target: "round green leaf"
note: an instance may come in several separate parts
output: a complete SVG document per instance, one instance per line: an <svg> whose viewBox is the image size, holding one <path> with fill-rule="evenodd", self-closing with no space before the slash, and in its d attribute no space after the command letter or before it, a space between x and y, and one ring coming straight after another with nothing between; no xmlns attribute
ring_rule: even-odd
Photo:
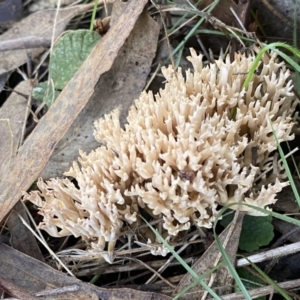
<svg viewBox="0 0 300 300"><path fill-rule="evenodd" d="M54 90L54 87L49 85L48 82L40 82L37 87L36 86L33 90L33 97L38 100L43 101L44 101L47 106L50 107L51 105L55 100L58 96L60 92L56 90Z"/></svg>
<svg viewBox="0 0 300 300"><path fill-rule="evenodd" d="M246 215L244 219L242 230L239 243L239 248L248 252L252 252L258 250L260 247L268 245L272 240L274 236L274 228L272 224L272 217L270 216L258 217Z"/></svg>
<svg viewBox="0 0 300 300"><path fill-rule="evenodd" d="M45 95L47 87L47 82L42 82L37 85L39 86L36 86L33 90L33 92L32 96L36 99L42 101Z"/></svg>
<svg viewBox="0 0 300 300"><path fill-rule="evenodd" d="M243 222L239 243L239 248L248 252L252 252L258 250L260 247L268 245L272 240L274 236L274 228L272 224L272 217L270 216L259 217L255 216L245 215ZM222 218L221 225L225 227L232 221L234 214L230 214Z"/></svg>

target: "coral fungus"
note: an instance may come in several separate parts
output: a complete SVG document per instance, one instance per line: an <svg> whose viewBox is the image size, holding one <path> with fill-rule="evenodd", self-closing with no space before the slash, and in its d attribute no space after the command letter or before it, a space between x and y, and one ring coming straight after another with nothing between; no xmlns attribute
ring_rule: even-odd
<svg viewBox="0 0 300 300"><path fill-rule="evenodd" d="M298 102L292 92L291 81L288 81L289 73L283 62L277 62L275 54L265 55L259 69L252 79L247 89L243 89L243 84L255 57L251 55L236 54L234 61L219 59L213 64L204 66L201 55L197 56L193 49L189 58L194 71L187 70L184 77L181 70L176 71L171 67L161 69L167 81L157 96L144 91L129 112L127 124L122 128L119 121L119 112L115 111L95 122L95 139L106 144L88 154L80 152L79 165L76 161L65 175L76 179L77 187L68 179L52 179L46 183L39 179L38 184L40 191L32 191L24 197L37 205L44 220L39 226L53 236L75 235L91 242L92 251L103 251L108 241L109 262L117 240L125 223L135 225L142 210L154 218L161 218L165 237L169 239L194 225L210 228L216 217L219 206L237 202L240 210L253 215L260 215L261 213L245 204L264 207L275 202L276 195L287 183L282 182L271 172L262 175L273 162L271 153L276 149L276 142L273 134L272 125L280 142L293 139L291 132L293 124L291 117Z"/></svg>

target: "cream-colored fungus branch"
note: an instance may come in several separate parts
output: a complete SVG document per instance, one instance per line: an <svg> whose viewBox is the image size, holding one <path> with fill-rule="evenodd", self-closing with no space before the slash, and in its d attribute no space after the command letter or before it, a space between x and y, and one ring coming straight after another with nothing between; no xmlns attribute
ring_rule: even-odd
<svg viewBox="0 0 300 300"><path fill-rule="evenodd" d="M259 69L246 90L241 88L255 57L236 53L233 63L227 57L224 62L221 58L214 63L203 67L202 57L192 50L189 58L194 70L189 70L183 75L181 69L174 71L171 66L162 70L167 82L157 95L143 92L129 112L125 129L121 127L117 109L95 123L95 139L106 144L87 154L80 150L80 158L65 175L72 179L51 179L45 183L41 178L38 182L39 191L32 191L24 197L39 206L39 212L44 218L39 227L56 237L71 235L82 238L90 243L92 251L103 252L108 242L108 261L112 261L115 245L125 224L140 224L139 213L143 210L154 218L162 218L164 237L169 240L180 232L189 230L192 225L210 228L216 217L219 206L236 202L240 203L239 209L253 215L260 215L261 213L242 204L264 207L276 202L276 194L287 184L269 173L260 180L255 180L269 166L276 143L269 120L270 120L280 142L293 139L291 132L293 126L292 115L298 102L293 93L289 73L283 62L277 62L275 54L265 55ZM153 248L153 253L161 252L165 254L166 250L162 247L160 252ZM70 181L76 179L77 187ZM232 118L234 109L237 115Z"/></svg>

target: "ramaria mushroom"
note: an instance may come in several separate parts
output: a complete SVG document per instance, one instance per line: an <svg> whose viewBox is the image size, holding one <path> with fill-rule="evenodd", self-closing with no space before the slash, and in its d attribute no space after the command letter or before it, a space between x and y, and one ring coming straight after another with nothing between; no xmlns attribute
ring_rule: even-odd
<svg viewBox="0 0 300 300"><path fill-rule="evenodd" d="M176 71L171 67L161 69L167 82L157 95L144 92L130 109L125 130L121 127L117 109L95 123L95 139L106 144L88 154L80 152L79 164L75 162L71 168L65 175L76 179L77 187L68 179L52 179L45 183L40 179L38 183L39 191L32 191L24 197L37 205L44 220L39 226L53 236L74 235L90 242L91 251L102 252L108 243L106 259L111 262L115 245L125 224L136 224L139 211L144 210L154 218L162 217L165 237L169 239L182 231L190 230L191 224L203 227L210 228L216 217L219 205L225 206L231 203L239 203L239 209L253 215L261 215L262 213L246 205L248 204L264 208L276 201L276 194L289 183L283 182L271 174L261 176L272 158L272 153L277 147L270 121L278 138L279 142L292 140L292 116L298 101L294 96L288 70L282 62L277 62L275 53L264 56L259 71L255 74L246 91L242 86L255 57L251 55L237 54L231 63L228 56L225 61L221 58L213 64L203 66L202 57L192 50L189 59L193 66L193 71L188 70L184 77L180 68ZM161 254L166 254L167 250L162 248ZM154 249L155 254L160 252Z"/></svg>

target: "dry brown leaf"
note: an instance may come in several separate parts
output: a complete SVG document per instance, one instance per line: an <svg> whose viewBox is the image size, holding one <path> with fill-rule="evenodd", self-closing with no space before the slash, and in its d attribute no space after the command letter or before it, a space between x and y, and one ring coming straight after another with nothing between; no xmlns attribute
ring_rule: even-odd
<svg viewBox="0 0 300 300"><path fill-rule="evenodd" d="M1 289L8 293L9 295L14 297L18 299L35 300L39 300L39 298L31 295L27 291L22 288L18 287L16 283L0 276L0 289Z"/></svg>
<svg viewBox="0 0 300 300"><path fill-rule="evenodd" d="M31 87L30 81L22 81L14 90L10 97L8 98L0 109L0 180L6 176L8 171L11 164L14 160L19 146L22 130L22 128L27 117L26 109L27 105L27 99L26 95L28 95Z"/></svg>
<svg viewBox="0 0 300 300"><path fill-rule="evenodd" d="M230 26L232 26L234 21L235 21L235 17L234 16L230 9L232 7L236 12L237 10L237 4L232 0L219 0L218 4L214 8L211 13L214 17L218 19L224 23ZM210 5L215 1L211 0L202 0L199 6L199 9L203 9L209 6Z"/></svg>
<svg viewBox="0 0 300 300"><path fill-rule="evenodd" d="M42 291L57 288L61 288L71 286L77 286L79 290L66 293L50 295L42 297L38 299L57 300L67 299L78 300L92 300L96 299L117 300L124 300L128 299L135 300L170 300L170 297L152 292L147 292L126 288L114 288L104 289L81 281L75 278L69 276L52 268L46 264L25 255L3 244L0 244L0 278L4 278L5 280L14 284L20 289L32 294Z"/></svg>
<svg viewBox="0 0 300 300"><path fill-rule="evenodd" d="M34 36L44 38L48 38L52 36L53 26L55 19L56 9L44 10L30 15L19 22L14 24L12 28L0 36L0 42L30 36ZM32 48L34 49L5 51L0 53L0 74L7 72L16 68L25 63L26 63L28 56L35 57L43 52L45 48ZM73 17L91 8L91 4L87 5L74 6L69 8L61 9L58 14L57 22L55 25L55 37L58 37L63 31L65 27Z"/></svg>
<svg viewBox="0 0 300 300"><path fill-rule="evenodd" d="M82 299L80 300L89 299L98 299L98 298L92 288L87 288L86 284L82 283L77 279L71 277L50 267L46 264L34 259L3 244L0 244L0 262L1 266L0 271L0 277L14 284L20 289L28 293L33 294L48 289L53 289L76 284L80 287L78 291L51 296L47 296L47 299L75 299L73 300ZM38 299L45 299L44 296Z"/></svg>
<svg viewBox="0 0 300 300"><path fill-rule="evenodd" d="M286 213L294 214L298 214L299 212L299 206L295 198L295 196L291 186L286 186L278 195L278 199L276 203L272 206L275 211L280 211ZM300 190L300 182L298 178L294 178L294 182L298 191Z"/></svg>
<svg viewBox="0 0 300 300"><path fill-rule="evenodd" d="M46 0L48 1L42 0L36 0L29 3L28 6L29 11L32 12L48 9L54 8L57 6L58 2L57 0ZM60 3L61 7L71 5L76 1L72 0L60 0Z"/></svg>
<svg viewBox="0 0 300 300"><path fill-rule="evenodd" d="M109 70L117 56L120 49L127 39L148 0L131 0L126 8L124 12L115 24L94 48L89 56L70 82L66 86L48 112L40 121L32 133L21 147L10 172L2 180L0 184L0 222L2 222L7 215L19 200L23 192L27 190L36 179L43 169L48 161L56 145L64 135L93 94L95 86L101 76Z"/></svg>
<svg viewBox="0 0 300 300"><path fill-rule="evenodd" d="M40 249L34 236L30 231L23 223L19 216L21 216L27 224L30 224L29 217L28 219L27 213L22 203L19 201L12 211L6 223L10 233L11 238L10 239L10 243L13 248L25 254L41 261L44 261L44 258Z"/></svg>
<svg viewBox="0 0 300 300"><path fill-rule="evenodd" d="M24 124L26 121L28 112L27 107L28 98L25 96L31 94L32 87L30 80L26 81L23 81L15 88L13 92L0 109L0 180L6 177L9 171L10 165L14 160L16 156L22 136L22 131ZM36 258L37 259L44 260L35 238L31 232L25 227L17 215L16 211L29 223L24 207L21 205L17 205L9 217L7 224L11 235L11 239L10 241L14 248Z"/></svg>
<svg viewBox="0 0 300 300"><path fill-rule="evenodd" d="M244 214L240 212L238 214L237 219L230 223L224 231L220 234L219 239L226 251L232 262L234 262L236 253L238 248L239 240ZM192 268L199 276L208 271L221 262L222 256L215 240L200 258L196 262L192 267ZM220 268L208 278L209 282L205 281L210 287L220 287L217 292L218 295L223 295L231 291L232 285L232 278L227 268L223 267ZM195 300L200 299L206 293L198 283L196 286L192 288L179 299ZM188 272L182 279L175 290L174 295L178 293L187 286L194 282L194 279Z"/></svg>
<svg viewBox="0 0 300 300"><path fill-rule="evenodd" d="M0 109L0 179L6 177L11 163L15 159L22 135L22 130L28 113L27 106L28 98L25 96L31 94L31 82L29 81L23 81L15 88L13 92ZM12 212L7 223L11 235L11 239L10 241L14 248L43 261L43 257L35 239L31 232L27 229L19 218L17 213L23 216L27 223L29 223L28 217L22 204L19 203Z"/></svg>
<svg viewBox="0 0 300 300"><path fill-rule="evenodd" d="M145 85L147 77L150 71L151 64L156 52L159 29L158 24L144 11L138 20L133 30L125 43L119 52L118 56L110 70L102 76L95 88L95 92L87 104L85 108L79 115L72 126L63 138L58 144L47 165L40 176L46 179L53 177L61 177L63 172L67 171L73 161L76 160L79 154L79 149L88 152L100 146L92 134L94 130L93 122L118 107L121 112L121 123L124 124L127 116L128 109L139 96ZM112 19L116 20L116 14L120 14L119 7L125 5L120 1L114 4ZM114 13L117 9L118 13Z"/></svg>
<svg viewBox="0 0 300 300"><path fill-rule="evenodd" d="M294 13L297 8L297 2L293 0L252 0L251 5L251 9L255 14L257 18L257 23L263 30L264 37L270 42L274 40L278 41L282 40L284 41L288 41L289 45L293 43L294 23L296 20L297 24L297 28L299 29L300 25L299 1L298 4L298 12ZM300 38L300 32L298 29L296 32L297 36L298 42Z"/></svg>

